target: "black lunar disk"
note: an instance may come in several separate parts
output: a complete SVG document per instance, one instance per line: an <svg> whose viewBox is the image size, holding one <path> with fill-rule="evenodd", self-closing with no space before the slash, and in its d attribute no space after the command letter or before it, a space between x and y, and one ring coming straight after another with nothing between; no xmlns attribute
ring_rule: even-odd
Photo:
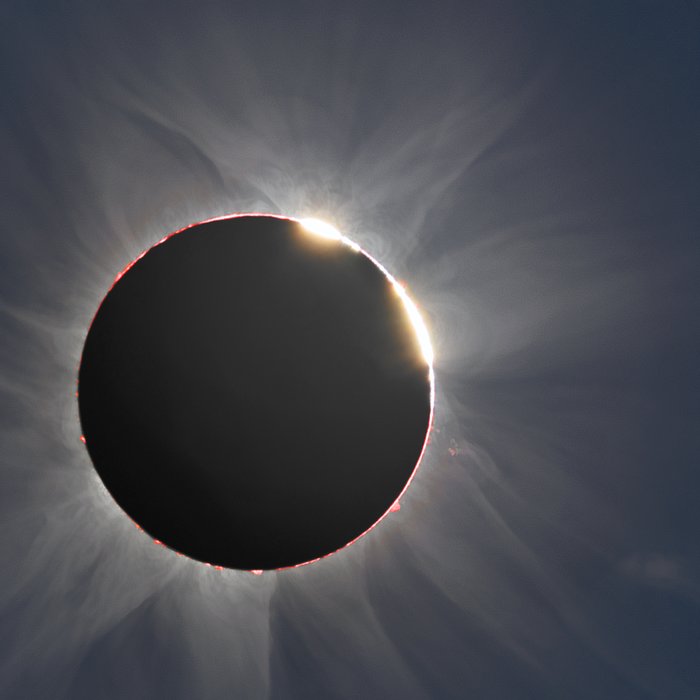
<svg viewBox="0 0 700 700"><path fill-rule="evenodd" d="M120 276L100 306L86 338L78 378L80 420L87 449L101 480L123 510L153 538L196 560L237 569L271 569L298 565L332 553L357 538L381 518L404 490L420 458L431 419L430 369L400 293L371 259L341 241L316 237L295 220L251 214L204 222L170 236L143 255Z"/></svg>

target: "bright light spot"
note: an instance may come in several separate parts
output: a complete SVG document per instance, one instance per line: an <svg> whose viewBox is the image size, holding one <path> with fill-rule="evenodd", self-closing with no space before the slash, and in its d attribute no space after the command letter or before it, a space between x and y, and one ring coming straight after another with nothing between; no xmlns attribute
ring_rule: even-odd
<svg viewBox="0 0 700 700"><path fill-rule="evenodd" d="M320 220L312 218L306 218L300 220L301 225L308 231L316 235L333 240L342 240L343 236L335 227L330 224Z"/></svg>
<svg viewBox="0 0 700 700"><path fill-rule="evenodd" d="M332 225L324 221L312 218L305 218L298 221L306 231L320 237L330 240L336 240L346 245L356 252L360 252L360 246L356 243L342 234Z"/></svg>
<svg viewBox="0 0 700 700"><path fill-rule="evenodd" d="M434 354L428 331L422 317L415 304L401 284L395 280L392 280L394 289L397 293L403 302L410 320L415 330L422 353L428 365L432 367L434 358Z"/></svg>

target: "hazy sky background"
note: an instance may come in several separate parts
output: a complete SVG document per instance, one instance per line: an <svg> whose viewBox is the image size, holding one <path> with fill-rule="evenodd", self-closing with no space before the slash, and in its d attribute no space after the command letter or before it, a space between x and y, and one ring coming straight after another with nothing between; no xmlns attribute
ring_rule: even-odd
<svg viewBox="0 0 700 700"><path fill-rule="evenodd" d="M0 696L9 700L147 698L256 698L693 699L700 697L699 407L700 5L691 1L375 3L250 2L8 2L0 10L0 152L3 166L0 181L0 459ZM431 327L436 354L436 429L422 468L398 511L354 546L312 566L260 576L205 568L157 546L134 527L100 486L79 437L74 383L82 344L92 314L119 270L163 235L196 220L236 211L261 211L327 219L369 251L410 288ZM285 450L271 435L267 449Z"/></svg>

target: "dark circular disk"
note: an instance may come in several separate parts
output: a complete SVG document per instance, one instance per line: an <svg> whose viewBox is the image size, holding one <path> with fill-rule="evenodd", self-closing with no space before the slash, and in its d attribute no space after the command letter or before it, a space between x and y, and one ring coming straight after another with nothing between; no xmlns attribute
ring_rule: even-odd
<svg viewBox="0 0 700 700"><path fill-rule="evenodd" d="M316 237L295 220L251 214L200 223L167 238L134 262L117 280L98 309L85 341L78 377L79 413L84 439L95 469L120 507L153 538L193 559L230 568L261 570L298 565L332 553L361 536L386 513L405 488L421 455L432 415L429 368L403 302L390 281L370 258L340 241Z"/></svg>

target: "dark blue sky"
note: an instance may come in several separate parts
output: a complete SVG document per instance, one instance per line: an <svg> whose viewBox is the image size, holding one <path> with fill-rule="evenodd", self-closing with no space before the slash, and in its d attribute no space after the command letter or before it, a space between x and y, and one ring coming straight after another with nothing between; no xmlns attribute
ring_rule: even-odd
<svg viewBox="0 0 700 700"><path fill-rule="evenodd" d="M11 699L222 698L694 699L700 697L699 407L700 53L700 6L695 2L633 2L289 3L159 2L6 2L0 10L0 150L2 154L0 256L0 508L3 572L0 585L0 697ZM77 362L90 319L117 272L162 236L196 220L235 211L264 211L327 219L368 250L409 287L432 330L437 388L435 433L423 465L397 513L357 544L316 565L262 576L210 570L156 546L134 528L101 487L80 442L74 391Z"/></svg>

